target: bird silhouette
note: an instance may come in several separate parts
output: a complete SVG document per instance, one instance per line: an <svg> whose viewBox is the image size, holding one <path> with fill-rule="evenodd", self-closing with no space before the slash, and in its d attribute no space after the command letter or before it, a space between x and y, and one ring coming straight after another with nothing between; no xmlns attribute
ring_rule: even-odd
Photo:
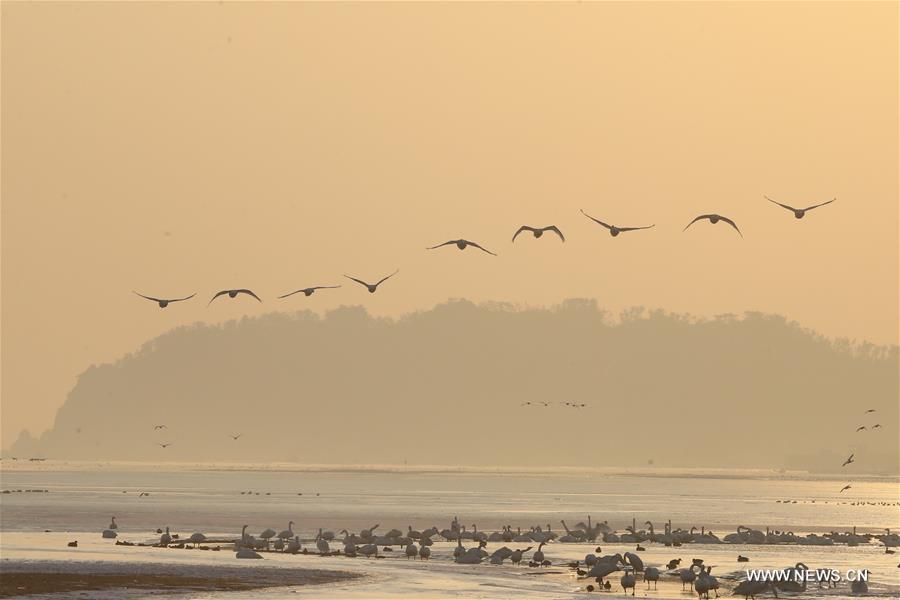
<svg viewBox="0 0 900 600"><path fill-rule="evenodd" d="M881 425L880 424L876 424L872 426L872 429L876 429L881 427Z"/></svg>
<svg viewBox="0 0 900 600"><path fill-rule="evenodd" d="M340 288L340 285L333 286L317 286L300 289L297 290L278 297L278 299L283 299L298 293L302 292L307 297L312 295L316 290L323 289L329 289Z"/></svg>
<svg viewBox="0 0 900 600"><path fill-rule="evenodd" d="M162 424L158 425L156 425L154 426L154 430L159 430L168 428L165 426L167 425Z"/></svg>
<svg viewBox="0 0 900 600"><path fill-rule="evenodd" d="M582 209L581 213L588 218L607 229L612 237L617 237L620 233L625 232L651 228L656 226L654 224L649 226L633 227L620 227L608 224L588 214Z"/></svg>
<svg viewBox="0 0 900 600"><path fill-rule="evenodd" d="M496 257L497 255L478 244L464 239L459 239L457 240L452 240L427 248L427 249L431 250L450 245L456 245L458 249L465 250L468 246L472 246Z"/></svg>
<svg viewBox="0 0 900 600"><path fill-rule="evenodd" d="M700 220L709 220L711 224L715 224L720 220L729 224L743 237L741 232L735 222L728 218L721 215L716 214L708 214L700 215L694 218L682 231L686 231L691 225Z"/></svg>
<svg viewBox="0 0 900 600"><path fill-rule="evenodd" d="M261 302L261 300L255 293L248 289L232 289L228 290L222 290L215 294L209 302L208 307L217 297L227 294L230 298L234 298L240 294L245 294L251 296Z"/></svg>
<svg viewBox="0 0 900 600"><path fill-rule="evenodd" d="M166 308L170 303L188 300L194 297L196 293L190 295L186 297L170 299L164 299L147 296L137 292L133 290L133 293L139 296L148 300L156 302L160 308Z"/></svg>
<svg viewBox="0 0 900 600"><path fill-rule="evenodd" d="M399 269L393 273L383 278L374 284L370 284L364 281L350 276L345 274L344 276L364 286L368 289L369 293L373 293L377 290L378 286L388 279L399 273Z"/></svg>
<svg viewBox="0 0 900 600"><path fill-rule="evenodd" d="M235 435L229 435L232 439L236 441L238 439L242 436L242 433L239 433Z"/></svg>
<svg viewBox="0 0 900 600"><path fill-rule="evenodd" d="M801 219L805 216L806 212L818 207L826 205L832 203L837 199L833 199L819 204L817 204L800 209L796 208L790 206L773 200L767 196L765 196L766 199L775 204L793 212L796 219Z"/></svg>
<svg viewBox="0 0 900 600"><path fill-rule="evenodd" d="M157 445L158 445L164 449L172 445L172 443L157 443Z"/></svg>
<svg viewBox="0 0 900 600"><path fill-rule="evenodd" d="M851 454L844 462L842 465L842 467L852 463L854 462L854 454Z"/></svg>
<svg viewBox="0 0 900 600"><path fill-rule="evenodd" d="M565 238L559 228L554 225L538 228L525 225L522 225L515 233L511 240L514 242L518 235L524 231L529 231L533 234L534 238L538 238L542 237L543 233L547 231L551 231L557 234L562 241L565 242Z"/></svg>
<svg viewBox="0 0 900 600"><path fill-rule="evenodd" d="M867 429L866 426L859 426L856 431L858 432Z"/></svg>
<svg viewBox="0 0 900 600"><path fill-rule="evenodd" d="M851 485L849 484L847 484L841 489L839 493L841 493L846 490L851 489Z"/></svg>
<svg viewBox="0 0 900 600"><path fill-rule="evenodd" d="M869 409L865 411L866 414L871 413L877 412L876 411L876 409Z"/></svg>

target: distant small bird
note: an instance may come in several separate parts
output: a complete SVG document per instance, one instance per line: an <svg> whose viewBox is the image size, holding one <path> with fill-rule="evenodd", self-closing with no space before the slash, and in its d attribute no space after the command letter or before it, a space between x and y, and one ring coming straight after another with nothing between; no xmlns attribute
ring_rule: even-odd
<svg viewBox="0 0 900 600"><path fill-rule="evenodd" d="M377 290L378 286L388 279L399 273L399 269L393 273L383 278L374 284L370 284L366 282L356 278L350 276L345 274L344 277L352 280L364 286L368 289L369 293L373 293Z"/></svg>
<svg viewBox="0 0 900 600"><path fill-rule="evenodd" d="M854 455L856 454L851 454L844 462L842 465L842 467L852 463L854 462Z"/></svg>
<svg viewBox="0 0 900 600"><path fill-rule="evenodd" d="M876 424L872 426L872 429L876 429L881 427L881 425L880 424Z"/></svg>
<svg viewBox="0 0 900 600"><path fill-rule="evenodd" d="M815 208L829 204L835 201L836 199L829 200L829 201L799 209L790 206L773 200L767 196L764 196L766 199L775 204L793 212L796 219L800 219L804 217L807 211L809 211Z"/></svg>
<svg viewBox="0 0 900 600"><path fill-rule="evenodd" d="M465 250L468 246L472 246L496 257L497 255L478 244L464 239L459 239L457 240L452 240L427 248L427 249L431 250L450 245L456 245L458 249Z"/></svg>
<svg viewBox="0 0 900 600"><path fill-rule="evenodd" d="M173 444L171 443L157 443L157 445L158 445L164 449Z"/></svg>
<svg viewBox="0 0 900 600"><path fill-rule="evenodd" d="M874 409L869 409L865 411L866 414L871 413L873 413L877 411Z"/></svg>
<svg viewBox="0 0 900 600"><path fill-rule="evenodd" d="M851 489L851 485L849 484L847 484L841 489L839 493L841 493L846 490Z"/></svg>
<svg viewBox="0 0 900 600"><path fill-rule="evenodd" d="M865 427L867 426L861 426L857 428L856 432L857 432L868 429Z"/></svg>
<svg viewBox="0 0 900 600"><path fill-rule="evenodd" d="M154 430L166 429L167 427L166 425L162 424L158 425L156 425L154 426Z"/></svg>
<svg viewBox="0 0 900 600"><path fill-rule="evenodd" d="M78 546L78 542L76 541L78 540L67 543L68 548L69 547L76 547Z"/></svg>
<svg viewBox="0 0 900 600"><path fill-rule="evenodd" d="M555 225L539 228L523 225L517 230L512 238L512 242L514 242L518 235L524 231L529 231L533 234L534 238L538 238L542 237L543 233L547 231L551 231L557 234L562 241L565 242L565 238L561 231Z"/></svg>
<svg viewBox="0 0 900 600"><path fill-rule="evenodd" d="M261 302L261 300L255 293L248 289L232 289L228 290L222 290L215 294L209 302L208 307L217 297L227 294L230 298L234 298L240 294L245 294L251 296Z"/></svg>
<svg viewBox="0 0 900 600"><path fill-rule="evenodd" d="M737 560L737 562L749 562L749 558L741 555L738 555Z"/></svg>
<svg viewBox="0 0 900 600"><path fill-rule="evenodd" d="M141 492L139 495L139 497L149 496L150 494L146 492ZM174 536L172 537L176 537L178 536Z"/></svg>
<svg viewBox="0 0 900 600"><path fill-rule="evenodd" d="M741 232L735 222L728 218L721 215L716 214L706 214L695 217L682 231L686 231L691 225L700 220L709 220L711 224L715 224L720 220L729 224L743 237Z"/></svg>
<svg viewBox="0 0 900 600"><path fill-rule="evenodd" d="M238 439L242 436L242 433L239 433L235 435L229 435L232 439L236 441Z"/></svg>
<svg viewBox="0 0 900 600"><path fill-rule="evenodd" d="M196 293L192 294L189 296L181 298L169 299L163 299L147 296L139 293L133 290L133 293L141 297L152 301L157 302L160 308L166 308L170 303L188 300L194 297Z"/></svg>
<svg viewBox="0 0 900 600"><path fill-rule="evenodd" d="M618 236L620 233L637 230L648 229L656 226L654 224L649 226L633 227L620 227L608 224L595 218L581 209L582 214L596 223L608 229L611 236L614 237Z"/></svg>
<svg viewBox="0 0 900 600"><path fill-rule="evenodd" d="M286 298L293 295L301 292L308 297L312 295L316 290L323 289L329 289L340 288L340 285L336 285L334 286L317 286L300 289L278 297L278 299Z"/></svg>

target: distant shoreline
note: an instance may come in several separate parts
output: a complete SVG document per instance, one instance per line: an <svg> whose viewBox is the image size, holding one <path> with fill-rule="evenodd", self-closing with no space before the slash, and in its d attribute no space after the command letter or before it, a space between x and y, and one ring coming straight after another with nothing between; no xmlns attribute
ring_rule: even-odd
<svg viewBox="0 0 900 600"><path fill-rule="evenodd" d="M0 598L37 594L84 592L115 592L117 597L123 597L129 591L141 592L158 591L170 593L181 592L241 591L278 587L318 585L342 582L362 576L354 573L316 569L227 567L167 564L161 563L96 562L16 561L3 560L0 564Z"/></svg>
<svg viewBox="0 0 900 600"><path fill-rule="evenodd" d="M608 476L662 478L679 478L687 476L708 479L752 479L840 481L847 477L842 473L825 473L779 469L734 469L706 467L691 468L681 467L588 467L566 466L523 467L461 465L335 464L313 464L282 462L226 462L182 461L160 462L130 461L58 461L49 459L38 461L23 459L13 461L6 458L0 464L0 471L25 473L30 472L127 471L156 471L160 469L190 472L230 472L263 471L274 473L343 473L444 474L542 476ZM900 474L854 474L855 479L862 480L900 483Z"/></svg>

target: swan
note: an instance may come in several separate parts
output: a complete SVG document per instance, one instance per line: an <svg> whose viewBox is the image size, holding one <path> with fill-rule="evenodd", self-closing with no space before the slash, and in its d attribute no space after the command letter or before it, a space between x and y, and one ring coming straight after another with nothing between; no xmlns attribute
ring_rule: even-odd
<svg viewBox="0 0 900 600"><path fill-rule="evenodd" d="M534 553L532 557L532 561L537 563L541 563L545 560L545 556L542 550L543 545L547 542L540 542L538 549Z"/></svg>
<svg viewBox="0 0 900 600"><path fill-rule="evenodd" d="M330 547L327 541L322 538L322 529L320 528L317 536L316 537L316 547L320 554L326 554L330 553Z"/></svg>
<svg viewBox="0 0 900 600"><path fill-rule="evenodd" d="M209 302L208 306L217 298L223 295L227 294L230 298L234 298L240 294L245 294L251 296L261 302L261 300L255 293L248 289L231 289L229 290L223 290L216 293Z"/></svg>
<svg viewBox="0 0 900 600"><path fill-rule="evenodd" d="M419 557L420 559L424 559L426 560L430 558L431 552L430 548L428 546L424 545L419 548Z"/></svg>
<svg viewBox="0 0 900 600"><path fill-rule="evenodd" d="M528 551L533 547L530 546L524 549L517 549L512 551L509 557L513 565L519 565L523 558L523 554Z"/></svg>
<svg viewBox="0 0 900 600"><path fill-rule="evenodd" d="M359 537L363 540L368 540L372 538L374 530L378 528L381 524L377 524L368 529L364 529L360 531Z"/></svg>
<svg viewBox="0 0 900 600"><path fill-rule="evenodd" d="M763 196L769 201L790 211L792 211L796 219L802 219L808 211L834 202L837 198L831 200L810 206L800 209L795 208L790 206L773 200L767 196Z"/></svg>
<svg viewBox="0 0 900 600"><path fill-rule="evenodd" d="M697 574L695 570L699 566L693 565L689 568L680 569L678 573L681 581L683 591L685 585L691 585L696 580Z"/></svg>
<svg viewBox="0 0 900 600"><path fill-rule="evenodd" d="M261 532L259 536L265 543L265 547L268 548L269 543L270 539L276 535L276 531L270 528L268 528Z"/></svg>
<svg viewBox="0 0 900 600"><path fill-rule="evenodd" d="M653 582L655 590L660 577L660 570L656 567L647 567L644 571L643 577L647 584L648 590L650 586L650 582Z"/></svg>
<svg viewBox="0 0 900 600"><path fill-rule="evenodd" d="M711 575L712 566L707 566L705 574L705 579L707 582L707 590L706 595L708 599L709 590L714 590L717 599L719 597L718 590L720 586L718 579Z"/></svg>
<svg viewBox="0 0 900 600"><path fill-rule="evenodd" d="M869 589L866 580L861 578L855 580L851 582L851 593L856 594L864 594L868 593ZM867 573L867 570L862 572Z"/></svg>
<svg viewBox="0 0 900 600"><path fill-rule="evenodd" d="M300 289L297 290L278 297L278 299L283 299L291 296L298 293L303 293L307 297L311 296L316 290L325 289L333 289L340 288L340 285L336 285L334 286L316 286Z"/></svg>
<svg viewBox="0 0 900 600"><path fill-rule="evenodd" d="M408 529L407 536L412 539L417 540L421 538L422 536L422 532L415 530L413 530L411 526L408 526Z"/></svg>
<svg viewBox="0 0 900 600"><path fill-rule="evenodd" d="M296 554L301 549L301 545L300 541L299 536L295 536L286 547L285 551L292 554Z"/></svg>
<svg viewBox="0 0 900 600"><path fill-rule="evenodd" d="M117 533L115 530L111 529L107 529L103 530L102 535L103 538L108 539L112 539L117 537Z"/></svg>
<svg viewBox="0 0 900 600"><path fill-rule="evenodd" d="M525 542L525 543L534 541L530 535L521 533L521 529L517 527L517 534L513 537L511 541L520 542Z"/></svg>
<svg viewBox="0 0 900 600"><path fill-rule="evenodd" d="M419 551L417 547L414 543L409 543L405 549L405 554L408 560L417 556Z"/></svg>
<svg viewBox="0 0 900 600"><path fill-rule="evenodd" d="M591 220L607 229L612 237L615 237L624 232L653 228L655 225L636 227L619 227L605 223L587 214L585 211L581 210L582 214Z"/></svg>
<svg viewBox="0 0 900 600"><path fill-rule="evenodd" d="M357 551L364 556L369 557L373 556L378 557L378 546L375 544L366 544L357 549Z"/></svg>
<svg viewBox="0 0 900 600"><path fill-rule="evenodd" d="M784 570L790 572L792 576L791 580L787 580L776 583L776 586L779 590L793 592L805 592L807 589L807 583L806 572L809 570L805 563L799 562L793 567Z"/></svg>
<svg viewBox="0 0 900 600"><path fill-rule="evenodd" d="M384 277L380 280L374 284L370 284L362 280L346 275L343 276L364 286L368 289L369 293L375 293L380 285L388 279L400 272L397 269L395 272L389 275Z"/></svg>
<svg viewBox="0 0 900 600"><path fill-rule="evenodd" d="M201 543L206 541L206 536L202 533L196 532L198 533L193 533L187 541L193 543L195 548Z"/></svg>
<svg viewBox="0 0 900 600"><path fill-rule="evenodd" d="M627 551L624 555L624 561L633 568L634 572L642 572L644 568L643 562L641 558L637 555Z"/></svg>
<svg viewBox="0 0 900 600"><path fill-rule="evenodd" d="M283 539L281 538L277 538L274 543L273 546L274 549L283 552L285 548L285 543Z"/></svg>
<svg viewBox="0 0 900 600"><path fill-rule="evenodd" d="M114 516L112 517L111 518L111 522L108 528L108 529L117 530L118 527L116 521L116 517Z"/></svg>
<svg viewBox="0 0 900 600"><path fill-rule="evenodd" d="M712 213L713 214L706 214L697 216L685 227L683 231L686 231L691 225L700 220L709 220L711 224L717 224L720 220L731 225L743 238L743 235L734 221L724 216Z"/></svg>
<svg viewBox="0 0 900 600"><path fill-rule="evenodd" d="M498 532L500 531L495 531L488 535L487 540L490 542L500 542L504 541L504 534L506 530L504 526L504 533Z"/></svg>
<svg viewBox="0 0 900 600"><path fill-rule="evenodd" d="M295 537L292 527L294 523L293 521L289 521L288 529L282 531L282 532L278 533L277 537L283 540L291 539L291 538Z"/></svg>
<svg viewBox="0 0 900 600"><path fill-rule="evenodd" d="M164 299L147 296L139 293L133 290L133 293L141 297L146 299L157 303L160 308L166 308L170 303L183 301L188 300L194 297L196 293L186 297L169 299Z"/></svg>
<svg viewBox="0 0 900 600"><path fill-rule="evenodd" d="M473 530L472 539L476 541L483 541L488 542L488 536L483 532L478 532L477 525L473 524Z"/></svg>
<svg viewBox="0 0 900 600"><path fill-rule="evenodd" d="M632 589L632 595L635 595L636 580L635 576L631 570L627 570L625 574L621 577L620 582L624 592L627 596L627 589L630 588Z"/></svg>
<svg viewBox="0 0 900 600"><path fill-rule="evenodd" d="M385 537L390 538L398 538L402 536L403 535L401 531L395 528L389 531L389 532L385 534Z"/></svg>
<svg viewBox="0 0 900 600"><path fill-rule="evenodd" d="M172 542L172 537L170 534L170 530L168 526L167 526L164 532L160 537L159 545L164 547Z"/></svg>
<svg viewBox="0 0 900 600"><path fill-rule="evenodd" d="M241 547L236 552L236 558L241 559L262 559L263 557L259 554L253 550L249 548Z"/></svg>
<svg viewBox="0 0 900 600"><path fill-rule="evenodd" d="M558 235L561 241L565 242L565 238L559 228L554 225L539 228L525 225L522 225L515 233L511 240L514 242L518 235L524 231L530 231L535 239L541 238L544 232L551 231Z"/></svg>
<svg viewBox="0 0 900 600"><path fill-rule="evenodd" d="M443 247L449 245L456 245L459 250L465 250L468 246L472 246L496 257L497 255L478 244L464 239L460 239L456 240L451 240L425 249L431 250Z"/></svg>
<svg viewBox="0 0 900 600"><path fill-rule="evenodd" d="M777 589L772 582L752 581L746 580L741 582L734 588L733 593L735 595L742 595L746 598L752 598L755 600L755 596L771 589L775 597L778 598Z"/></svg>
<svg viewBox="0 0 900 600"><path fill-rule="evenodd" d="M598 560L596 554L590 553L585 555L584 560L586 566L591 567L597 564Z"/></svg>

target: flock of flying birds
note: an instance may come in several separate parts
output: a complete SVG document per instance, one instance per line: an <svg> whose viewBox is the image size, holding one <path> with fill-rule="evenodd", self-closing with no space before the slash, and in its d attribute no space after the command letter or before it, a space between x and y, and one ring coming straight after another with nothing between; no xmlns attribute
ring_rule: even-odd
<svg viewBox="0 0 900 600"><path fill-rule="evenodd" d="M844 467L855 462L855 453L851 453L841 466ZM847 483L840 491L841 493L852 488L851 483ZM856 431L857 433L861 431L867 430L867 426L863 425L857 428ZM880 422L871 426L871 430L873 430L881 428ZM874 409L869 409L864 412L867 414L875 413L877 411Z"/></svg>
<svg viewBox="0 0 900 600"><path fill-rule="evenodd" d="M565 243L565 236L556 225L537 227L522 225L517 229L512 238L513 244L519 235L525 232L531 233L534 238L541 238L545 232L551 232L558 236L561 241ZM725 216L716 213L700 214L689 222L682 231L685 231L695 223L705 220L714 225L721 221L731 226L742 238L743 235L735 221ZM655 224L643 226L626 227L609 224L596 218L581 210L584 216L607 230L613 238L622 233L653 228ZM425 248L431 250L454 245L461 251L471 246L493 256L498 255L478 243L465 239L455 239ZM249 288L219 290L208 302L207 307L219 297L227 295L231 300L243 294L262 302L261 298ZM767 200L792 212L796 219L802 219L808 211L832 203L835 199L802 208L796 208L776 201L764 196ZM399 269L373 283L344 274L344 277L359 284L367 289L369 293L375 293L380 285L397 274ZM196 293L184 297L174 298L161 298L134 292L138 296L157 303L160 308L165 308L172 303L189 300L195 297ZM308 297L318 290L340 288L340 284L308 287L295 290L277 297L283 299L301 293Z"/></svg>

